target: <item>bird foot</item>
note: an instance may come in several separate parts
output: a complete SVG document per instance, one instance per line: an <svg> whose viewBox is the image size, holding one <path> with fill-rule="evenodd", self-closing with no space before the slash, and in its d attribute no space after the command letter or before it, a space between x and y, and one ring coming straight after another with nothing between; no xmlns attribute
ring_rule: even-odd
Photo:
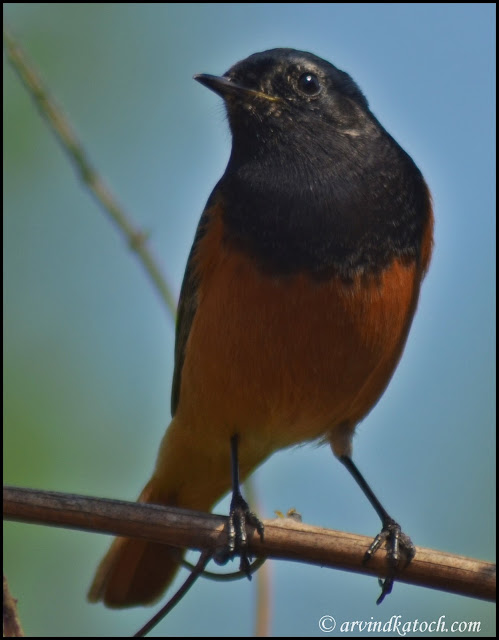
<svg viewBox="0 0 499 640"><path fill-rule="evenodd" d="M257 531L262 542L264 538L264 525L254 513L250 510L249 506L240 493L235 493L232 498L229 515L228 524L228 543L226 547L216 553L214 559L217 564L224 564L236 555L240 556L240 566L239 570L245 573L251 580L251 574L250 570L251 562L251 558L248 551L248 539L247 530L248 526L254 527Z"/></svg>
<svg viewBox="0 0 499 640"><path fill-rule="evenodd" d="M396 574L402 569L406 568L415 556L415 548L410 538L402 530L399 524L392 519L388 519L383 525L381 532L375 537L369 548L366 552L363 560L363 564L367 564L382 544L385 544L387 551L387 559L389 570L387 577L383 579L379 579L379 583L382 590L380 595L376 602L379 605L392 590Z"/></svg>

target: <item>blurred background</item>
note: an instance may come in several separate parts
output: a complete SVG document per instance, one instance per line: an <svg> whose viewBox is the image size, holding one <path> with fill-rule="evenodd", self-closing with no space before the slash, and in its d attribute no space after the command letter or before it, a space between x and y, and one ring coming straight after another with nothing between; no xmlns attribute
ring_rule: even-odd
<svg viewBox="0 0 499 640"><path fill-rule="evenodd" d="M3 16L76 129L92 161L137 225L149 234L150 245L176 295L200 213L229 156L230 139L221 100L191 79L195 72L219 74L250 53L280 46L309 50L350 73L364 91L376 116L418 164L434 193L436 240L433 260L404 356L384 397L357 430L354 459L388 509L418 545L493 561L495 536L495 218L494 167L495 111L495 5L487 3L187 4L6 4ZM4 481L12 485L134 500L151 473L160 439L169 420L174 337L173 322L135 256L81 183L4 57ZM4 568L28 636L131 636L155 610L112 611L86 602L86 592L109 536L7 522L4 529ZM480 621L482 635L495 635L494 608L490 603L399 584L380 608L374 604L380 590L374 578L287 562L271 562L271 633L276 636L320 636L319 617L328 614L338 621L383 620L400 614L403 621ZM276 454L253 475L263 518L295 506L307 523L369 535L379 532L379 520L355 484L327 447L304 446ZM256 580L222 584L200 581L151 636L244 636L253 634ZM214 511L227 513L227 498Z"/></svg>

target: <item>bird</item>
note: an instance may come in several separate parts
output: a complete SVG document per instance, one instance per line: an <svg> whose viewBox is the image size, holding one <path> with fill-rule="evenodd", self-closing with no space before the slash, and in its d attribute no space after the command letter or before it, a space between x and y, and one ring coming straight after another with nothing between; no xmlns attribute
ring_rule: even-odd
<svg viewBox="0 0 499 640"><path fill-rule="evenodd" d="M263 540L264 526L242 495L240 483L274 452L303 443L324 442L354 478L381 519L381 530L365 553L366 562L385 543L389 567L378 603L392 590L396 570L414 557L414 545L388 513L352 460L352 441L356 426L368 415L383 394L401 357L420 296L421 285L430 263L433 244L433 215L431 194L421 171L370 110L367 99L349 74L314 54L289 48L277 48L253 54L232 66L223 76L199 74L193 78L224 100L233 145L225 172L211 193L199 222L185 270L178 306L171 401L172 420L161 443L154 473L138 498L139 502L208 511L232 488L228 525L227 557L240 556L242 570L249 571L248 532L253 527ZM173 580L181 563L181 554L169 546L137 539L116 538L99 566L87 598L114 608L154 604Z"/></svg>

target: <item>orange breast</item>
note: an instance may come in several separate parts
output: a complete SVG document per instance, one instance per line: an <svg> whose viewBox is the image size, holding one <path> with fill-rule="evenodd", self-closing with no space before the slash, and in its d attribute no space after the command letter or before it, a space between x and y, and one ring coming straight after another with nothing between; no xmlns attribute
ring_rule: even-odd
<svg viewBox="0 0 499 640"><path fill-rule="evenodd" d="M175 419L190 436L190 441L202 440L210 433L211 450L216 451L216 440L226 450L231 434L240 433L243 475L277 449L322 437L330 440L337 454L348 453L353 429L377 401L387 384L402 351L418 297L420 276L414 263L406 265L397 259L379 275L359 276L349 284L336 277L319 282L307 275L273 276L263 274L247 255L232 248L223 239L223 224L218 207L213 207L205 236L200 243L195 257L199 279L198 306L186 348L179 403Z"/></svg>

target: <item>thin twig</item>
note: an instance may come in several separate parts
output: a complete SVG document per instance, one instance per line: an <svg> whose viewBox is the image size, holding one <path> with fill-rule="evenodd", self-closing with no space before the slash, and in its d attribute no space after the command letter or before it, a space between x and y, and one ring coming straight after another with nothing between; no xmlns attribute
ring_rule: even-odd
<svg viewBox="0 0 499 640"><path fill-rule="evenodd" d="M192 586L199 576L203 574L204 569L212 557L212 553L206 550L201 553L200 558L188 577L178 590L162 608L132 637L143 637L157 625L178 603L184 596Z"/></svg>
<svg viewBox="0 0 499 640"><path fill-rule="evenodd" d="M257 578L262 572L262 568L266 561L266 557L262 556L252 561L246 572L241 570L229 573L222 573L207 571L202 572L201 577L218 582L229 582L250 577L257 571ZM196 570L196 566L182 558L181 563L182 566L192 572Z"/></svg>
<svg viewBox="0 0 499 640"><path fill-rule="evenodd" d="M135 227L109 190L96 170L95 170L69 122L60 108L56 104L43 85L39 77L12 35L4 28L3 34L6 51L9 61L34 101L39 111L51 127L56 137L72 162L77 173L101 206L125 237L130 247L138 256L174 320L176 312L176 301L151 252L146 245L147 234Z"/></svg>
<svg viewBox="0 0 499 640"><path fill-rule="evenodd" d="M224 528L227 518L199 512L153 505L92 498L76 495L9 487L4 487L4 517L9 520L66 527L143 539L183 548L213 551L226 543ZM381 548L366 567L363 563L364 555L372 540L368 537L305 525L290 518L265 520L265 541L261 542L258 535L249 535L249 549L254 555L291 560L384 577L387 571L386 554ZM495 564L419 547L415 558L397 579L402 582L487 600L495 600Z"/></svg>

